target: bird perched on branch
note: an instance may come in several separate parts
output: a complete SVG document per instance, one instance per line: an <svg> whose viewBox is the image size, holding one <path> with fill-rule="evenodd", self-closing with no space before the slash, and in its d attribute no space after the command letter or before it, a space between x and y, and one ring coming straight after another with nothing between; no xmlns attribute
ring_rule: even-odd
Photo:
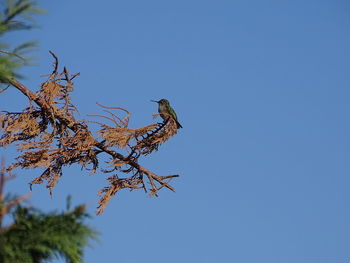
<svg viewBox="0 0 350 263"><path fill-rule="evenodd" d="M163 120L166 121L170 118L173 118L175 121L177 125L177 128L183 128L177 119L177 116L174 110L170 105L169 101L165 99L162 99L158 101L152 100L150 101L158 103L158 111Z"/></svg>

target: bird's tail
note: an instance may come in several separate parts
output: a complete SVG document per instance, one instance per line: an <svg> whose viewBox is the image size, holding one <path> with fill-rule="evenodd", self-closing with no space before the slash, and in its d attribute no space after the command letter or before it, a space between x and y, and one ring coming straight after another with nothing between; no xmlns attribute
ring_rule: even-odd
<svg viewBox="0 0 350 263"><path fill-rule="evenodd" d="M181 124L176 120L177 128L180 129L178 128L183 128Z"/></svg>

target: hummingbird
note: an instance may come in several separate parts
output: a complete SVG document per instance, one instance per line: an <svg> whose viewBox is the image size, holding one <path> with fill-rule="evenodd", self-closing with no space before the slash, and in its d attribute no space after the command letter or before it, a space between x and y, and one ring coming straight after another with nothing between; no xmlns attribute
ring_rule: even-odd
<svg viewBox="0 0 350 263"><path fill-rule="evenodd" d="M178 130L179 128L183 128L177 119L177 116L174 110L170 105L169 101L165 99L162 99L158 101L152 100L150 101L158 103L158 111L160 115L164 121L168 120L168 118L172 117L176 122Z"/></svg>

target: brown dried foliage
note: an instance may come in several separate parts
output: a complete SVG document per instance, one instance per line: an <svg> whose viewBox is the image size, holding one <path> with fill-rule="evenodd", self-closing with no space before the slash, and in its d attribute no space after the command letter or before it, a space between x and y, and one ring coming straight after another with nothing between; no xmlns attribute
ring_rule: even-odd
<svg viewBox="0 0 350 263"><path fill-rule="evenodd" d="M179 175L159 176L138 164L139 157L155 152L160 145L177 133L177 126L175 121L170 118L162 123L158 123L135 129L128 128L130 113L125 109L118 107L107 107L99 104L107 115L91 115L113 123L112 127L102 122L77 120L76 116L77 110L71 100L70 94L73 90L74 85L73 80L78 74L70 75L65 67L61 73L58 72L58 60L55 54L50 51L55 60L53 71L37 92L33 92L14 79L9 80L10 84L21 92L29 99L30 105L21 112L10 112L4 111L0 116L0 129L2 133L0 140L0 146L4 147L16 143L21 154L17 157L15 162L6 169L10 171L18 167L25 168L45 168L39 177L34 179L30 184L40 184L46 181L50 194L62 175L62 167L74 164L79 164L91 173L95 173L99 169L104 173L113 174L107 178L109 185L97 193L102 196L99 202L97 214L101 214L109 201L120 189L142 189L151 196L158 196L158 191L164 187L174 191L173 187L169 184L170 180ZM94 123L101 126L95 138L86 123ZM108 156L109 169L99 167L102 153ZM127 116L119 117L122 112ZM127 153L123 154L119 151Z"/></svg>
<svg viewBox="0 0 350 263"><path fill-rule="evenodd" d="M5 161L2 159L0 162L0 214L0 231L5 229L2 226L3 220L6 215L10 212L11 208L15 207L18 204L28 199L30 195L31 194L26 194L15 198L10 201L5 203L5 195L4 190L6 182L15 178L15 176L6 170L5 165Z"/></svg>

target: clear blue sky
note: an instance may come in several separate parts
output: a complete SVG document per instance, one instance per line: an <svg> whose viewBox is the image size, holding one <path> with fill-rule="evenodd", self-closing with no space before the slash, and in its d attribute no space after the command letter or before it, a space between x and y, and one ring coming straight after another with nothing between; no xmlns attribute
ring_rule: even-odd
<svg viewBox="0 0 350 263"><path fill-rule="evenodd" d="M260 1L256 0L208 1L181 0L173 1L73 1L41 1L48 14L37 19L42 28L17 34L12 41L35 39L41 44L36 54L37 66L22 70L28 77L23 83L35 89L44 79L39 75L52 72L52 60L47 50L53 50L72 73L80 72L81 76L75 80L74 100L80 109L81 117L99 112L96 102L111 106L125 107L132 112L131 127L137 127L151 123L156 107L149 99L168 98L176 110L183 128L178 135L160 147L158 152L142 160L141 164L161 175L178 173L182 176L173 182L177 192L161 191L159 198L149 198L142 192L121 191L111 202L102 216L94 216L88 223L101 231L101 242L86 250L85 263L104 262L168 262L311 263L350 263L350 190L350 129L349 120L350 74L350 3L345 0L300 0ZM96 191L106 185L105 174L100 173L90 176L76 167L66 169L51 201L44 185L33 187L32 204L48 210L64 208L66 195L72 194L74 203L88 203L90 212L94 213L98 198ZM28 182L41 171L18 171L19 179L11 182L9 189L20 194L28 191ZM16 90L0 95L3 109L16 110L26 102ZM1 149L1 154L11 158L14 151Z"/></svg>

